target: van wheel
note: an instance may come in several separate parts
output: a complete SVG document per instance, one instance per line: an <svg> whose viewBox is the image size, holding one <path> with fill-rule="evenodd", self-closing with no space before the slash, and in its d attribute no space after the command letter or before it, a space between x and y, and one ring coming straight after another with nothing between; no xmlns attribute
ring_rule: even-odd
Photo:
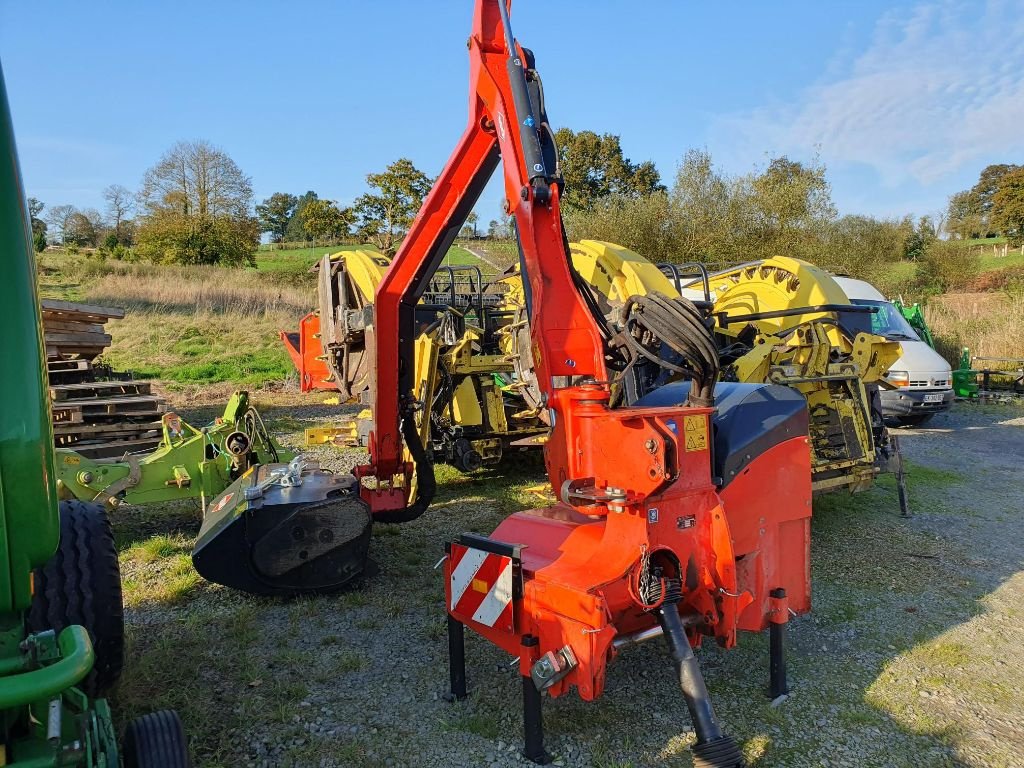
<svg viewBox="0 0 1024 768"><path fill-rule="evenodd" d="M124 650L124 627L121 584L117 554L111 527L104 508L98 504L71 500L60 502L60 539L57 551L46 565L34 572L35 593L28 617L29 631L38 632L51 629L58 633L68 626L78 624L88 631L95 653L94 668L78 686L90 697L98 696L115 684L123 668Z"/></svg>
<svg viewBox="0 0 1024 768"><path fill-rule="evenodd" d="M124 763L124 768L191 768L192 764L188 752L187 740L179 717L174 710L163 710L131 720L125 731L122 750Z"/></svg>

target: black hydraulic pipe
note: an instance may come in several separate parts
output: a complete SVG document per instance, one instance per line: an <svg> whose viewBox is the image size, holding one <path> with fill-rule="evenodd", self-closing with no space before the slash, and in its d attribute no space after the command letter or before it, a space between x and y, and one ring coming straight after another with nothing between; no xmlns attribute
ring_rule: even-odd
<svg viewBox="0 0 1024 768"><path fill-rule="evenodd" d="M770 696L773 700L789 693L787 678L785 647L788 622L776 623L772 622L770 626ZM777 588L770 591L771 597L781 599L785 598L786 594L785 589Z"/></svg>
<svg viewBox="0 0 1024 768"><path fill-rule="evenodd" d="M715 716L704 681L675 604L666 604L657 609L656 614L676 665L678 678L697 738L692 750L695 768L743 768L744 762L738 746L732 738L724 734Z"/></svg>
<svg viewBox="0 0 1024 768"><path fill-rule="evenodd" d="M400 523L412 521L421 516L429 506L436 492L436 480L434 472L433 462L422 443L412 412L407 412L402 416L401 431L407 448L412 456L418 484L416 500L408 507L382 512L375 515L375 521L386 523ZM422 418L429 418L429 404L425 404L426 411Z"/></svg>
<svg viewBox="0 0 1024 768"><path fill-rule="evenodd" d="M874 314L879 311L879 307L856 305L832 304L825 304L816 306L800 307L795 307L778 310L737 315L728 315L724 313L714 313L718 320L720 325L725 326L738 323L767 319L823 312L836 312Z"/></svg>
<svg viewBox="0 0 1024 768"><path fill-rule="evenodd" d="M677 669L680 686L697 736L697 744L721 739L724 735L714 713L705 683L675 604L668 604L657 609L656 613Z"/></svg>
<svg viewBox="0 0 1024 768"><path fill-rule="evenodd" d="M533 111L533 106L529 94L526 76L525 64L517 51L505 0L498 0L498 4L509 58L506 65L514 101L515 113L522 144L528 179L533 187L539 179L546 182L548 176L544 161L540 140L540 125Z"/></svg>
<svg viewBox="0 0 1024 768"><path fill-rule="evenodd" d="M449 701L464 700L467 696L465 659L465 631L462 622L448 614L447 621L449 655L450 689Z"/></svg>

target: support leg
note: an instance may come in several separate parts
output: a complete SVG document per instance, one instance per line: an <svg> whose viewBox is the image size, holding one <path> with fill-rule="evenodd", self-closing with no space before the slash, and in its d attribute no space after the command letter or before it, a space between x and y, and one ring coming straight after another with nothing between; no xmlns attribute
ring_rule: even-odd
<svg viewBox="0 0 1024 768"><path fill-rule="evenodd" d="M773 701L789 693L787 678L785 647L788 619L788 606L785 589L778 588L771 591L772 604L776 612L781 612L781 620L777 620L779 614L774 614L770 626L770 696Z"/></svg>
<svg viewBox="0 0 1024 768"><path fill-rule="evenodd" d="M450 677L450 693L445 697L450 701L457 701L467 698L465 662L465 627L461 622L448 614L447 621Z"/></svg>
<svg viewBox="0 0 1024 768"><path fill-rule="evenodd" d="M909 509L906 485L904 465L902 453L898 438L894 434L891 438L893 446L894 456L896 469L895 474L901 516L906 518L912 516Z"/></svg>
<svg viewBox="0 0 1024 768"><path fill-rule="evenodd" d="M545 749L544 744L542 714L542 696L530 675L521 676L523 697L524 748L523 755L532 762L543 765L550 763L552 759ZM539 641L535 636L527 634L522 637L522 659L532 659Z"/></svg>
<svg viewBox="0 0 1024 768"><path fill-rule="evenodd" d="M724 734L716 718L697 660L694 655L675 604L667 604L657 609L656 615L661 626L675 664L679 682L697 737L693 750L695 768L739 768L744 764L738 747L732 738Z"/></svg>
<svg viewBox="0 0 1024 768"><path fill-rule="evenodd" d="M542 716L542 697L530 676L522 676L524 732L525 739L524 756L529 760L538 764L545 765L551 762L551 758L544 748L544 742Z"/></svg>

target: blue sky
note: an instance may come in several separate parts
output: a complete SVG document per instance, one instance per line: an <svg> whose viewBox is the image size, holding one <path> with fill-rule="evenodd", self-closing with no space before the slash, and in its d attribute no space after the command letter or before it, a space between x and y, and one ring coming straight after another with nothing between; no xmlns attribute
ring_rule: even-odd
<svg viewBox="0 0 1024 768"><path fill-rule="evenodd" d="M686 149L703 146L726 173L744 173L776 153L806 160L818 153L827 166L839 212L885 215L940 213L951 193L970 186L984 164L1024 159L1024 0L977 2L744 2L718 3L515 0L512 24L519 40L536 51L553 125L619 134L632 160L653 159L667 182ZM432 176L441 169L465 122L471 0L294 2L22 2L0 0L0 47L28 194L50 203L102 208L101 188L114 182L136 189L144 173L175 140L204 138L225 149L252 178L257 200L277 191L303 192L308 189L345 204L363 191L365 175L404 155ZM476 209L485 222L499 213L500 189L492 184Z"/></svg>

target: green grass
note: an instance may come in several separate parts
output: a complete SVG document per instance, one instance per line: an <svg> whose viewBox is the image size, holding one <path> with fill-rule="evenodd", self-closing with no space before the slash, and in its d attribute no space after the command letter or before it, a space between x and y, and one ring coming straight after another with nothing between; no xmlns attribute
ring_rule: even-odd
<svg viewBox="0 0 1024 768"><path fill-rule="evenodd" d="M442 265L451 266L479 266L482 271L490 272L494 271L492 267L479 259L464 248L457 246L452 246L449 250L442 262Z"/></svg>
<svg viewBox="0 0 1024 768"><path fill-rule="evenodd" d="M195 315L165 314L155 310L130 313L125 319L107 324L114 341L105 358L115 369L133 371L139 378L153 378L184 384L230 382L245 386L256 386L285 379L294 368L277 335L278 330L297 326L297 321L280 314L253 318L224 314Z"/></svg>
<svg viewBox="0 0 1024 768"><path fill-rule="evenodd" d="M887 281L893 284L903 284L912 282L915 277L917 269L917 264L913 262L895 262L888 267L887 274Z"/></svg>
<svg viewBox="0 0 1024 768"><path fill-rule="evenodd" d="M371 246L363 245L337 245L281 250L270 250L263 247L257 252L256 257L257 270L267 272L295 272L306 271L316 263L325 255L345 251L363 249L375 249Z"/></svg>
<svg viewBox="0 0 1024 768"><path fill-rule="evenodd" d="M296 274L304 274L325 255L351 250L366 249L376 250L374 246L363 244L359 245L321 246L295 249L271 250L262 245L256 256L257 271L270 272ZM461 246L452 246L442 263L446 265L469 265L478 266L487 271L493 272L494 270Z"/></svg>
<svg viewBox="0 0 1024 768"><path fill-rule="evenodd" d="M990 253L981 255L980 260L980 268L982 272L1012 267L1019 267L1024 266L1024 254L1021 254L1019 250L1015 251L1011 250L1005 257L999 256L994 256Z"/></svg>

